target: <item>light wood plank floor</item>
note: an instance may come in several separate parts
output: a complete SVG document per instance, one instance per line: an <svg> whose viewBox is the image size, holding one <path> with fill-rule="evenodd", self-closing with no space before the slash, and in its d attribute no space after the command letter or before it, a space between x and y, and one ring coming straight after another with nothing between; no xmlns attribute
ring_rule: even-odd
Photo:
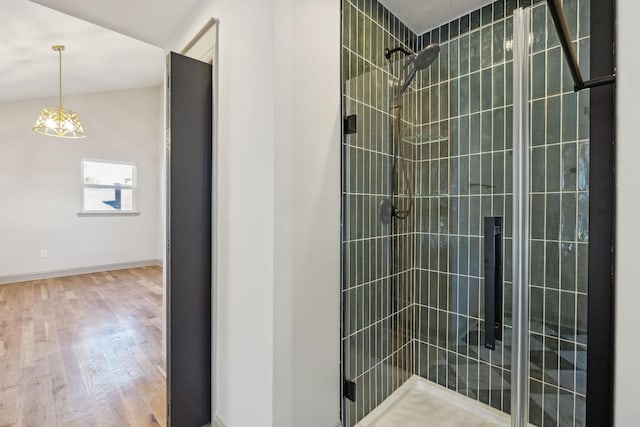
<svg viewBox="0 0 640 427"><path fill-rule="evenodd" d="M165 365L162 356L162 270L158 267L140 268L11 284L0 285L0 426L166 426L165 379L159 370Z"/></svg>

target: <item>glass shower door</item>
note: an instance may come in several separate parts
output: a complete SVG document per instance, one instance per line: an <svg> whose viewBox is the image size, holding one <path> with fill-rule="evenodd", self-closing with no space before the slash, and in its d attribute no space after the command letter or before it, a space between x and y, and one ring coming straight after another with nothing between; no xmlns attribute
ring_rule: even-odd
<svg viewBox="0 0 640 427"><path fill-rule="evenodd" d="M394 83L390 66L386 65L381 49L378 66L353 53L344 62L344 89L345 135L343 139L343 284L342 292L343 310L342 338L344 386L343 415L345 426L353 426L368 414L411 376L414 357L413 332L413 303L414 285L413 262L414 254L413 218L400 222L380 217L380 207L391 197L394 146L391 142L390 127L392 118L389 108ZM408 103L404 111L404 123L409 127L415 112L414 103ZM400 203L406 203L406 198L400 197Z"/></svg>
<svg viewBox="0 0 640 427"><path fill-rule="evenodd" d="M514 416L517 425L580 426L585 425L586 369L586 330L589 174L588 93L575 94L545 2L497 1L421 35L415 35L379 3L343 0L343 100L344 104L343 171L343 322L344 426L354 427L413 375ZM415 76L401 100L396 97L406 59L399 53L390 64L384 57L384 49L399 46L416 53L436 43L441 50L435 62ZM589 61L589 0L564 0L564 5L583 69ZM516 24L513 11L517 5L527 7L515 16L527 16L528 29ZM517 81L527 81L522 91L513 89ZM524 357L513 357L512 353L524 348ZM400 121L395 116L399 101L402 106ZM404 214L390 216L390 206Z"/></svg>
<svg viewBox="0 0 640 427"><path fill-rule="evenodd" d="M530 277L529 281L530 303L529 344L530 349L529 386L529 421L536 426L569 427L586 425L587 275L589 204L589 90L574 93L574 84L545 1L531 7L530 80L530 163L531 167L530 188ZM589 71L589 49L590 39L589 16L590 0L564 0L563 5L576 51L583 71Z"/></svg>
<svg viewBox="0 0 640 427"><path fill-rule="evenodd" d="M505 9L489 6L419 37L418 49L437 42L441 49L437 63L422 73L419 92L419 137L416 141L416 177L419 196L416 211L416 312L417 374L433 382L506 413L510 413L511 379L511 285L512 119L512 18Z"/></svg>
<svg viewBox="0 0 640 427"><path fill-rule="evenodd" d="M343 96L345 121L343 143L343 326L342 330L344 387L343 414L345 426L354 426L413 375L509 414L511 410L512 271L511 267L513 64L513 8L488 6L418 37L405 30L402 36L373 21L356 4L346 1L343 8ZM400 45L416 53L437 42L441 52L431 67L418 72L402 99L401 128L393 126L397 90L405 59L398 55L391 64L384 57L384 48ZM410 210L406 218L390 217L384 207L389 201L401 211ZM404 180L404 170L410 178L411 186ZM401 137L394 143L394 130ZM493 262L484 262L488 253Z"/></svg>

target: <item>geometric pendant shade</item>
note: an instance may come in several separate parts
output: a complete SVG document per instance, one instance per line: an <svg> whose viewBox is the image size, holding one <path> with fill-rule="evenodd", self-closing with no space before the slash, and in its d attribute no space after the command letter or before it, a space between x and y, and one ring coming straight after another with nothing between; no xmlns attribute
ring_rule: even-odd
<svg viewBox="0 0 640 427"><path fill-rule="evenodd" d="M42 134L56 137L73 138L82 138L86 137L82 126L75 112L54 107L42 109L32 130Z"/></svg>
<svg viewBox="0 0 640 427"><path fill-rule="evenodd" d="M34 131L42 134L56 137L71 138L84 138L86 135L82 126L76 113L72 111L63 109L62 104L62 53L64 46L60 45L56 45L51 48L59 53L59 103L58 107L51 107L42 109L33 128Z"/></svg>

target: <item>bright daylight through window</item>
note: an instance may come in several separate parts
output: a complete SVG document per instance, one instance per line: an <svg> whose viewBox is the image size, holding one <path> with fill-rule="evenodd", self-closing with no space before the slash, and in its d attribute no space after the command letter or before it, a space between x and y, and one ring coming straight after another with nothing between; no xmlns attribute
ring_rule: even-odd
<svg viewBox="0 0 640 427"><path fill-rule="evenodd" d="M82 173L83 199L82 212L110 213L115 212L133 212L135 208L136 163L116 162L109 162L90 160L83 160L81 165Z"/></svg>

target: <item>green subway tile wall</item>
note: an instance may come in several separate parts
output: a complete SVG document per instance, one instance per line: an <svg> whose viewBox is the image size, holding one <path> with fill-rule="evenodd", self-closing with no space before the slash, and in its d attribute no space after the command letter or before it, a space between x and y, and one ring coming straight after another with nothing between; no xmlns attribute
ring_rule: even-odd
<svg viewBox="0 0 640 427"><path fill-rule="evenodd" d="M358 131L343 138L343 340L345 377L357 382L356 402L344 401L344 426L353 426L414 373L505 412L510 412L512 140L513 10L519 6L532 7L531 75L531 167L530 394L530 422L540 426L581 426L585 424L588 219L589 127L588 93L573 94L571 78L544 1L498 1L422 35L416 35L375 0L343 0L343 98L345 115L357 114ZM413 213L408 220L380 221L379 206L391 193L393 151L389 108L401 60L389 65L383 56L384 48L400 45L418 51L431 43L440 43L442 53L430 68L420 73L404 97L403 125L406 156L416 193ZM484 279L482 225L484 216L504 216L504 338L492 352L484 348ZM565 0L564 6L582 67L589 69L589 0ZM400 179L395 184L399 194L408 192ZM401 205L407 206L407 197L399 197Z"/></svg>
<svg viewBox="0 0 640 427"><path fill-rule="evenodd" d="M390 95L394 89L393 75L399 73L398 64L390 67L384 57L384 47L401 45L413 50L416 38L401 22L379 3L371 1L344 1L343 6L343 98L345 115L357 114L357 133L346 135L343 142L343 302L345 311L343 321L343 366L345 377L356 382L356 402L344 401L344 426L353 426L386 398L412 374L415 357L414 332L414 251L415 227L412 219L392 224L385 224L379 220L378 209L381 203L391 192L391 171L393 151L389 136L390 119L389 108ZM409 128L415 127L417 106L415 90L411 89L407 95L403 118L404 125Z"/></svg>

